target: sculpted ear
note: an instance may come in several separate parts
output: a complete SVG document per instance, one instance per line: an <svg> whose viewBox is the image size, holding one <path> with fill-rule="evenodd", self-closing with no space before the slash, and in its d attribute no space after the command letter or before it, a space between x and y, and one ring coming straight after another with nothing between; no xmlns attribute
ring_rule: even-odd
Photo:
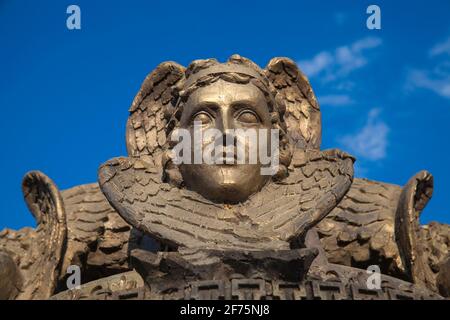
<svg viewBox="0 0 450 320"><path fill-rule="evenodd" d="M314 93L307 78L293 61L287 58L279 57L272 59L265 68L266 75L277 90L276 100L284 104L286 109L285 118L288 136L293 143L299 148L312 149L320 149L321 139L321 117L320 108Z"/></svg>
<svg viewBox="0 0 450 320"><path fill-rule="evenodd" d="M160 165L162 152L167 142L166 131L166 127L167 121L165 116L165 112L172 112L174 105L174 99L172 87L178 83L184 76L185 67L173 62L163 62L146 77L129 110L130 114L127 122L126 135L126 144L129 157L140 157L155 165Z"/></svg>

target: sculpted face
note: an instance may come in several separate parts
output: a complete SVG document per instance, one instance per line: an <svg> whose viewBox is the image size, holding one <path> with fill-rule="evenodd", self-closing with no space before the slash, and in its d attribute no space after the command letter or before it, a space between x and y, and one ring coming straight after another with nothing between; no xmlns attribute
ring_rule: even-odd
<svg viewBox="0 0 450 320"><path fill-rule="evenodd" d="M211 200L228 203L244 202L253 193L261 189L271 176L261 174L261 165L258 146L258 142L241 135L236 135L234 139L226 139L226 130L247 129L257 129L253 131L258 133L260 129L267 129L268 133L271 128L271 121L268 106L263 92L252 84L241 84L231 83L223 80L219 80L210 85L197 89L189 97L184 107L180 122L180 127L189 130L193 138L195 121L200 132L205 133L207 129L217 129L222 136L219 142L230 151L234 150L232 154L226 152L216 155L215 163L211 164L204 163L198 164L180 164L180 170L187 187L192 190L196 191ZM236 160L237 151L236 149L239 144L243 146L242 150L245 150L246 160L245 164L238 164ZM203 151L214 141L214 137L205 137L201 144L196 146ZM256 160L249 164L249 153L257 150ZM191 155L194 160L194 142L191 149Z"/></svg>

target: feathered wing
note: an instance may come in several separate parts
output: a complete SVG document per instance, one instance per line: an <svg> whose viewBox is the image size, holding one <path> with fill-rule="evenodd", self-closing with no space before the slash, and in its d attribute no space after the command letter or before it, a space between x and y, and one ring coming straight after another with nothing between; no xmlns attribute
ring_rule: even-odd
<svg viewBox="0 0 450 320"><path fill-rule="evenodd" d="M265 68L265 73L274 85L278 92L276 99L285 104L286 108L285 120L287 127L288 135L298 148L320 149L321 139L321 117L320 108L314 93L307 78L300 70L296 64L289 58L278 57L272 59Z"/></svg>
<svg viewBox="0 0 450 320"><path fill-rule="evenodd" d="M350 186L353 176L352 157L337 151L298 151L294 158L292 170L288 178L277 184L271 183L244 204L228 206L211 202L196 193L188 190L183 190L162 182L158 168L136 158L116 158L102 165L99 171L100 187L112 205L127 222L164 243L177 247L198 248L198 247L256 249L280 249L289 247L288 242L294 240L323 218L341 199Z"/></svg>
<svg viewBox="0 0 450 320"><path fill-rule="evenodd" d="M174 62L163 62L146 77L129 110L130 114L127 122L126 137L127 152L130 157L143 157L149 162L159 165L162 151L167 141L165 112L171 112L173 107L173 102L172 87L184 77L184 67Z"/></svg>
<svg viewBox="0 0 450 320"><path fill-rule="evenodd" d="M350 188L353 178L353 158L349 155L338 150L317 151L313 150L295 150L288 178L280 182L269 185L265 191L254 195L251 199L252 204L248 208L248 213L255 223L259 224L264 232L274 233L278 239L291 242L302 236L313 226L322 220L339 202Z"/></svg>
<svg viewBox="0 0 450 320"><path fill-rule="evenodd" d="M32 265L22 271L27 275L22 291L17 298L20 299L46 299L52 295L58 278L60 274L60 261L64 253L67 234L66 217L64 206L60 192L54 182L44 174L38 171L33 171L26 174L22 183L22 188L25 200L29 209L36 219L38 225L36 229L29 253L31 256Z"/></svg>
<svg viewBox="0 0 450 320"><path fill-rule="evenodd" d="M107 270L124 271L128 270L128 251L130 246L133 242L131 228L110 205L106 198L101 191L97 183L92 184L79 185L61 192L63 199L67 217L68 232L67 237L67 247L62 266L62 270L66 270L72 264L85 265L89 271L85 270L84 275L89 276L90 272L95 273L95 269L101 266L102 270Z"/></svg>
<svg viewBox="0 0 450 320"><path fill-rule="evenodd" d="M270 233L264 234L250 220L240 216L236 208L232 208L211 202L194 192L177 188L161 182L161 174L157 167L151 165L140 159L130 158L115 158L100 166L99 177L100 187L112 205L127 222L163 243L176 247L196 248L201 247L255 249L273 249L288 248L288 244L275 238Z"/></svg>
<svg viewBox="0 0 450 320"><path fill-rule="evenodd" d="M428 287L434 287L434 281L431 269L429 268L427 260L425 256L425 244L420 237L420 225L419 216L431 197L433 192L433 177L428 171L421 171L413 176L403 188L399 198L395 219L395 236L402 260L407 273L411 280L415 283L426 285Z"/></svg>

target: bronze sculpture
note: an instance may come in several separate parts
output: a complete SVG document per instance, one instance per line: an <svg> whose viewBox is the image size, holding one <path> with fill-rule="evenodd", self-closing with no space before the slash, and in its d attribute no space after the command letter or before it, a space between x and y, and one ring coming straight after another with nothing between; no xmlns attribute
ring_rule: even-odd
<svg viewBox="0 0 450 320"><path fill-rule="evenodd" d="M450 226L436 223L420 227L418 216L432 195L433 177L426 171L419 172L403 187L353 177L353 157L339 150L320 151L321 129L320 109L308 80L293 62L286 58L273 58L263 70L247 59L234 54L225 64L212 59L194 61L186 68L172 62L161 63L144 81L131 106L126 135L128 157L115 158L101 165L99 172L99 184L84 185L60 192L50 179L40 172L26 174L23 183L25 200L38 222L37 229L5 230L0 233L0 299L79 299L88 298L111 299L139 298L152 299L246 298L257 299L421 299L449 297ZM264 165L259 159L253 164L175 164L173 153L174 144L169 137L176 129L191 131L196 120L203 130L214 128L224 133L223 144L228 146L225 131L229 129L250 128L279 130L279 166L272 176L259 174ZM80 265L84 284L79 289L65 290L68 265ZM366 267L377 265L383 274L380 289L368 289ZM242 143L246 152L254 146L245 139ZM239 136L230 140L232 149L236 147ZM204 140L198 147L203 151L208 147Z"/></svg>

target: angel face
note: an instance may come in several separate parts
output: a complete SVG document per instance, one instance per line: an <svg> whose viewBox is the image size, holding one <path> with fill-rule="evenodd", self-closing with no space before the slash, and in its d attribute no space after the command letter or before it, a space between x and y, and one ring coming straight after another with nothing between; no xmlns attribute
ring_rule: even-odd
<svg viewBox="0 0 450 320"><path fill-rule="evenodd" d="M215 154L214 163L210 164L203 162L199 164L181 164L179 168L187 187L214 201L235 203L244 201L252 194L260 190L271 176L261 174L262 164L260 160L260 156L258 139L249 139L239 134L229 137L230 132L234 133L251 129L259 133L269 132L271 128L271 122L268 104L262 91L252 84L238 84L225 81L221 79L207 86L199 88L190 95L184 106L180 121L180 127L189 131L195 139L194 127L204 134L200 144L194 141L191 150L192 159L194 159L194 150L196 145L203 152L213 144L221 143L224 149L223 153ZM237 145L245 151L246 163L237 162ZM208 129L214 129L222 135L218 141L217 136L207 136ZM256 152L256 160L252 164L250 152ZM270 140L269 135L265 137Z"/></svg>

